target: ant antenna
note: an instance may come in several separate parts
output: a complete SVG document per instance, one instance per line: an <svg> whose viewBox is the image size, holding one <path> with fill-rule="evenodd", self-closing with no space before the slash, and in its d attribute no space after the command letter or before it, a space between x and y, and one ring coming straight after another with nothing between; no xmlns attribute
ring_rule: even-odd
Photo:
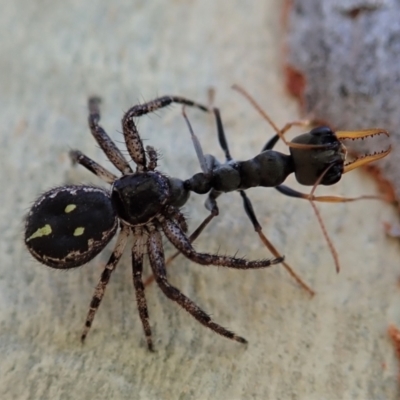
<svg viewBox="0 0 400 400"><path fill-rule="evenodd" d="M190 122L185 111L185 106L183 106L182 109L182 114L187 124L189 131L191 135L192 141L203 173L207 174L210 172L200 143L196 135L195 135Z"/></svg>
<svg viewBox="0 0 400 400"><path fill-rule="evenodd" d="M245 97L250 103L259 113L270 125L279 137L285 144L287 146L292 148L307 149L311 149L326 148L326 145L312 145L297 143L288 142L283 135L294 126L306 127L312 125L312 121L308 120L303 120L295 121L288 123L280 130L277 126L265 111L261 107L256 101L245 89L235 83L231 88L235 90Z"/></svg>

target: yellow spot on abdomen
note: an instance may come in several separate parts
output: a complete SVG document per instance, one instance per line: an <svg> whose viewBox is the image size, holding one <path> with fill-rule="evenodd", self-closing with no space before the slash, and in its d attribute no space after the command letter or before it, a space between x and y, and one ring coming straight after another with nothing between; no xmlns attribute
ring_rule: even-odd
<svg viewBox="0 0 400 400"><path fill-rule="evenodd" d="M74 204L71 204L67 205L64 211L66 212L64 213L69 213L75 209L76 209L77 206Z"/></svg>
<svg viewBox="0 0 400 400"><path fill-rule="evenodd" d="M52 232L51 226L48 224L46 224L46 225L41 228L40 228L35 232L28 238L25 240L28 241L35 238L46 236L50 235Z"/></svg>
<svg viewBox="0 0 400 400"><path fill-rule="evenodd" d="M76 228L73 234L75 236L79 236L83 234L85 229L84 227L80 227Z"/></svg>

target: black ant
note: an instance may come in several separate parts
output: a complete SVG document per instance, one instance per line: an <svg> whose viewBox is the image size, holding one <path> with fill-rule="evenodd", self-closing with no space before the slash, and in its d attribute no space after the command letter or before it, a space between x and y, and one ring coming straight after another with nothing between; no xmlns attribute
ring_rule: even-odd
<svg viewBox="0 0 400 400"><path fill-rule="evenodd" d="M376 196L361 196L354 198L349 198L333 196L313 196L317 185L332 185L338 182L344 173L384 157L390 153L390 149L373 155L367 155L360 157L345 165L347 151L342 141L347 139L356 140L382 134L389 136L386 130L380 129L371 129L356 131L341 131L333 132L328 126L320 126L294 138L291 142L287 142L284 136L293 126L302 126L311 125L311 121L295 121L287 124L280 130L271 119L245 90L235 84L233 88L245 96L274 129L276 133L265 145L257 156L247 161L236 161L232 159L224 131L219 109L213 109L216 121L219 143L225 154L225 163L221 164L213 155L204 155L198 139L194 133L183 107L183 115L187 123L202 171L184 182L185 188L199 194L209 194L205 206L211 213L190 237L191 241L195 240L213 218L219 214L216 199L223 193L238 191L242 198L245 211L261 240L275 257L283 257L262 232L262 228L256 217L252 204L244 190L254 187L273 187L281 193L287 196L309 200L314 210L335 262L337 273L340 269L338 256L325 228L322 219L314 202L347 202L362 199L381 199ZM303 185L313 186L311 194L304 194L282 184L291 173L295 174L296 180ZM312 295L316 294L294 271L286 262L282 260L282 265L297 282ZM272 150L280 138L290 149L290 156ZM179 255L178 251L166 260L168 264ZM155 277L151 276L145 282L146 286L153 281Z"/></svg>

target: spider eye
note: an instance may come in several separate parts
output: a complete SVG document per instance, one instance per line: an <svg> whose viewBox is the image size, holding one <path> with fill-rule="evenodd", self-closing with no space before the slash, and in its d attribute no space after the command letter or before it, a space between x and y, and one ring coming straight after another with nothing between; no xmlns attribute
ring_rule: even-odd
<svg viewBox="0 0 400 400"><path fill-rule="evenodd" d="M55 268L66 269L80 266L95 257L106 245L114 235L118 225L116 214L112 206L108 192L102 189L88 186L64 186L50 190L39 197L32 207L26 220L25 229L25 243L33 256L39 261L48 266Z"/></svg>

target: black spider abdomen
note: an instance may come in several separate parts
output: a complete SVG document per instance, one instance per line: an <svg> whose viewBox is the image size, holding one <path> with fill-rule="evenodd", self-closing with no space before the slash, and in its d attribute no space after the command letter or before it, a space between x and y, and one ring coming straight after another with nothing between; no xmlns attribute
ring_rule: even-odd
<svg viewBox="0 0 400 400"><path fill-rule="evenodd" d="M110 200L110 194L105 190L97 187L72 185L55 188L45 193L36 201L27 217L25 227L25 242L30 252L37 260L50 267L65 269L81 266L96 256L107 244L115 234L118 224L117 216Z"/></svg>
<svg viewBox="0 0 400 400"><path fill-rule="evenodd" d="M111 199L119 217L130 225L137 225L144 224L148 222L161 212L163 207L170 195L170 191L167 179L158 172L149 171L126 175L115 181L112 191Z"/></svg>

